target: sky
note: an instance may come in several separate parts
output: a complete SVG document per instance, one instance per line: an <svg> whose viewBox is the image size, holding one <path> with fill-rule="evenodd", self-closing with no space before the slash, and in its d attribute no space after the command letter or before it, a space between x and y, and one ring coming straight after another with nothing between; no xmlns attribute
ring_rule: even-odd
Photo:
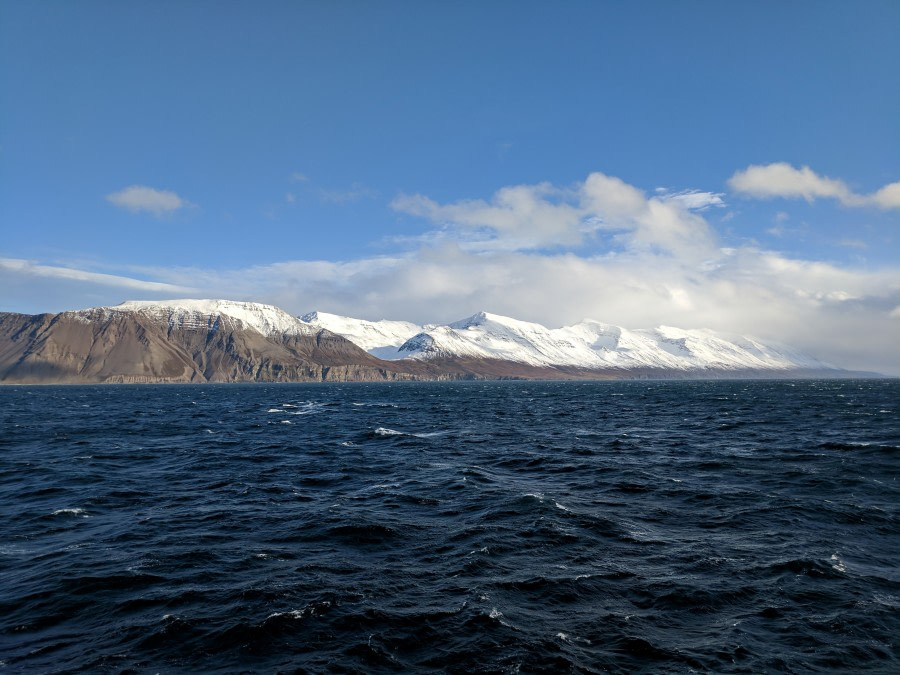
<svg viewBox="0 0 900 675"><path fill-rule="evenodd" d="M663 325L710 329L784 342L838 366L900 375L900 39L900 2L882 1L634 2L362 2L62 1L0 2L0 311L55 312L141 299L224 298L272 303L298 315L314 309L362 318L446 323L483 310L557 327L590 318L635 329Z"/></svg>

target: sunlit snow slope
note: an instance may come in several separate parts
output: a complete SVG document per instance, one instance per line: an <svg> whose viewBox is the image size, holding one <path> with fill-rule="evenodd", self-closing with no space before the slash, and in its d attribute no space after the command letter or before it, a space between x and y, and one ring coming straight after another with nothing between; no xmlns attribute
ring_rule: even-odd
<svg viewBox="0 0 900 675"><path fill-rule="evenodd" d="M557 329L484 312L480 312L466 319L443 326L426 326L400 344L400 339L417 328L414 324L402 322L371 322L317 313L315 325L339 334L381 358L402 359L462 358L503 360L542 367L569 367L589 369L645 369L700 370L704 369L745 370L827 369L832 367L790 348L746 337L725 335L702 329L687 330L663 326L653 329L630 330L590 320Z"/></svg>
<svg viewBox="0 0 900 675"><path fill-rule="evenodd" d="M99 312L137 312L155 320L167 322L170 328L213 328L222 317L229 319L239 327L253 329L266 336L282 335L305 335L315 332L312 328L288 313L274 306L260 303L218 300L178 299L161 301L128 301L115 306L95 308L78 312L88 318Z"/></svg>
<svg viewBox="0 0 900 675"><path fill-rule="evenodd" d="M351 318L323 312L311 312L300 317L302 321L316 329L324 329L342 336L377 357L390 360L405 358L409 355L399 351L400 347L408 340L422 331L423 327L409 322L384 320L375 322Z"/></svg>

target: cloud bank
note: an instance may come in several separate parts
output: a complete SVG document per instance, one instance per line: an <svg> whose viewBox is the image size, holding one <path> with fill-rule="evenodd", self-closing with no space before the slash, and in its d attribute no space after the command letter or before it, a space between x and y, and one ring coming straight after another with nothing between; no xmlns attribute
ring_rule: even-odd
<svg viewBox="0 0 900 675"><path fill-rule="evenodd" d="M134 213L140 213L145 212L157 217L168 215L191 205L188 201L182 198L174 192L166 190L159 190L148 186L132 185L121 190L107 195L106 200L119 207Z"/></svg>
<svg viewBox="0 0 900 675"><path fill-rule="evenodd" d="M806 165L798 169L787 163L774 163L766 165L752 165L742 171L738 171L727 181L732 190L749 197L765 199L776 198L801 198L811 203L817 199L835 199L845 206L852 207L860 207L873 206L884 210L900 209L900 182L891 183L868 195L857 194L850 189L844 181L819 175Z"/></svg>
<svg viewBox="0 0 900 675"><path fill-rule="evenodd" d="M494 250L525 250L575 248L605 233L621 249L632 251L653 249L666 253L696 257L708 254L712 239L708 224L693 212L721 202L721 198L711 193L692 192L648 197L640 190L614 177L596 171L575 186L560 188L547 183L505 187L497 191L490 200L463 200L442 205L423 195L400 195L390 205L397 211L424 218L436 224L453 230L476 234L466 242L469 249Z"/></svg>

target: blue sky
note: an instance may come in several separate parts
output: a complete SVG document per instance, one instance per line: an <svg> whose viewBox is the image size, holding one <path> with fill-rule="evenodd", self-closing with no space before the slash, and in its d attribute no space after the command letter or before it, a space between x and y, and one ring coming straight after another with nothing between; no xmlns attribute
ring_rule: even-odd
<svg viewBox="0 0 900 675"><path fill-rule="evenodd" d="M38 2L0 4L0 311L58 311L139 298L211 296L272 302L296 313L316 309L372 318L448 321L485 309L558 326L587 316L637 328L661 323L745 332L790 342L847 366L900 370L900 186L900 82L900 4L827 2L457 2Z"/></svg>

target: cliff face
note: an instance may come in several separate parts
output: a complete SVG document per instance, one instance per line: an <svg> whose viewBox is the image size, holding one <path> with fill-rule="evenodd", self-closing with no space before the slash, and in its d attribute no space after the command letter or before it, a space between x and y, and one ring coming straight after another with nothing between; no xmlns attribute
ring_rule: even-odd
<svg viewBox="0 0 900 675"><path fill-rule="evenodd" d="M224 317L209 326L186 327L158 321L137 312L118 311L91 314L68 312L58 314L26 315L0 312L0 383L109 383L303 381L408 379L409 375L373 357L345 339L322 330L308 334L266 335Z"/></svg>

